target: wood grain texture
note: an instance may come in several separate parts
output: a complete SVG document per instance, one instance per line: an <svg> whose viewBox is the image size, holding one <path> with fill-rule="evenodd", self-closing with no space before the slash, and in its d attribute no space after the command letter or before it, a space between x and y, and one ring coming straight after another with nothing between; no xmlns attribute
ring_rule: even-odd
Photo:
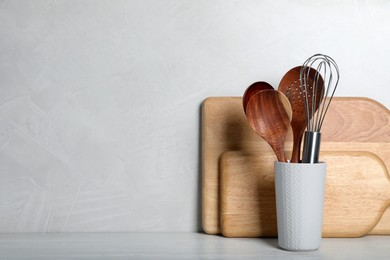
<svg viewBox="0 0 390 260"><path fill-rule="evenodd" d="M238 152L231 151L223 153L221 157L220 179L221 189L220 195L221 203L221 232L224 236L231 237L277 237L276 208L275 192L274 169L274 156L272 153L264 154L256 154L245 152Z"/></svg>
<svg viewBox="0 0 390 260"><path fill-rule="evenodd" d="M323 226L323 237L357 237L367 234L378 222L384 211L390 204L390 179L386 168L382 160L374 154L369 152L323 152L320 160L327 162L327 174ZM221 231L224 236L233 237L264 237L277 235L273 164L273 154L259 153L236 152L225 152L221 158Z"/></svg>
<svg viewBox="0 0 390 260"><path fill-rule="evenodd" d="M249 124L255 132L267 142L271 146L275 153L279 162L288 162L285 156L284 145L287 133L290 125L291 115L291 106L289 101L283 93L275 90L264 90L257 93L251 97L247 105L246 114Z"/></svg>
<svg viewBox="0 0 390 260"><path fill-rule="evenodd" d="M386 210L385 210L379 222L368 234L375 235L389 235L390 233L390 212L389 208Z"/></svg>
<svg viewBox="0 0 390 260"><path fill-rule="evenodd" d="M224 151L238 151L272 153L271 147L264 141L249 127L243 110L241 97L211 97L204 101L202 107L202 226L204 231L209 234L217 234L221 232L220 228L219 181L219 160ZM333 151L335 142L342 145L344 151L369 151L378 155L390 170L390 113L388 109L376 101L367 98L335 97L330 107L322 129L322 151ZM390 225L390 215L386 212L378 225L379 229L375 228L376 232L380 232L383 222L385 227ZM285 151L292 150L292 135L291 130L286 139Z"/></svg>
<svg viewBox="0 0 390 260"><path fill-rule="evenodd" d="M261 82L256 82L252 84L248 87L244 93L242 100L244 112L246 112L246 108L249 101L252 96L259 92L263 90L269 89L270 90L274 89L270 84L266 82L260 81Z"/></svg>

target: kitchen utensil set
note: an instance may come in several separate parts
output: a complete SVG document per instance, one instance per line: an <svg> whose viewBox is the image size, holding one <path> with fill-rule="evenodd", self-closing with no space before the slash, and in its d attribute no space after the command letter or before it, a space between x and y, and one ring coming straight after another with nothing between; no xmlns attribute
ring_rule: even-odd
<svg viewBox="0 0 390 260"><path fill-rule="evenodd" d="M302 66L295 67L287 72L283 77L279 85L278 90L274 90L271 85L265 82L257 82L248 87L245 92L243 98L243 107L250 125L255 132L266 140L274 150L279 162L287 162L284 153L284 143L288 128L290 124L293 132L293 151L290 163L296 163L300 162L301 140L306 128L304 143L302 163L317 163L319 154L321 131L322 125L339 80L339 73L338 66L332 58L326 55L320 54L315 54L306 60ZM286 99L290 102L288 107L282 100ZM288 113L292 113L288 120Z"/></svg>
<svg viewBox="0 0 390 260"><path fill-rule="evenodd" d="M275 194L277 222L278 243L281 248L294 251L315 250L319 248L321 243L327 162L318 162L321 136L320 132L326 114L338 84L339 78L339 70L334 60L327 55L315 54L307 59L302 66L294 68L286 73L280 82L278 90L270 89L257 89L252 86L245 92L243 100L244 109L248 122L252 129L270 145L276 155L277 160L274 164L275 186ZM286 137L290 124L293 132L293 150L290 162L286 158L284 148ZM300 149L302 137L305 129L302 164L300 162Z"/></svg>

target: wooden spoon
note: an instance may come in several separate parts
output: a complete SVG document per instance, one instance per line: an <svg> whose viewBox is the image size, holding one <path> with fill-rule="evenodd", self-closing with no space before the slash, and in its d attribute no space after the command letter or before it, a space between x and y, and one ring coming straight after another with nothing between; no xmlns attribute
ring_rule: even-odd
<svg viewBox="0 0 390 260"><path fill-rule="evenodd" d="M271 85L266 82L262 82L262 81L260 82L256 82L249 86L244 93L243 98L243 105L244 111L246 114L246 110L247 104L252 96L258 92L267 89L274 89Z"/></svg>
<svg viewBox="0 0 390 260"><path fill-rule="evenodd" d="M287 162L284 151L284 144L288 129L290 125L291 113L291 105L285 95L278 91L274 90L263 90L251 96L246 108L248 122L252 128L260 136L271 146L275 153L279 162Z"/></svg>
<svg viewBox="0 0 390 260"><path fill-rule="evenodd" d="M288 71L283 77L280 82L278 88L279 91L286 95L291 104L292 112L292 116L291 125L293 132L293 145L292 156L290 162L295 163L299 162L300 158L300 150L302 138L304 132L307 124L306 119L307 112L305 109L304 101L301 90L300 85L300 76L301 66L297 66ZM314 82L317 71L312 68L309 71L308 82L310 93L308 93L309 107L312 110L312 99L313 91L315 91L316 98L314 107L315 111L318 109L319 105L322 100L323 96L323 78L320 76L318 79L317 89L313 89ZM309 113L311 115L315 113Z"/></svg>

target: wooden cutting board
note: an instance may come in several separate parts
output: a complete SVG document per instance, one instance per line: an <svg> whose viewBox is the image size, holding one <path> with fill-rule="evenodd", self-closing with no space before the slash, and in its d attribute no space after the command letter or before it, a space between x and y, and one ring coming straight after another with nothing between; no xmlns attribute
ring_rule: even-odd
<svg viewBox="0 0 390 260"><path fill-rule="evenodd" d="M249 126L242 108L242 97L214 97L205 99L202 105L202 226L204 231L209 234L217 234L221 232L220 226L219 165L220 156L226 151L239 151L272 153L272 150L267 143L257 136ZM340 144L344 151L369 151L379 156L384 162L388 169L390 169L390 111L378 102L367 98L335 97L329 108L322 131L322 151L335 151L335 144ZM386 210L380 221L370 234L390 234L390 209ZM286 139L286 151L291 150L292 142L291 132Z"/></svg>
<svg viewBox="0 0 390 260"><path fill-rule="evenodd" d="M325 194L323 228L323 237L358 237L366 234L376 225L386 209L390 204L390 177L382 160L374 154L369 152L323 152L319 160L327 162L326 190ZM221 158L221 233L228 237L277 237L274 179L274 155L270 153L251 153L235 151L224 153Z"/></svg>

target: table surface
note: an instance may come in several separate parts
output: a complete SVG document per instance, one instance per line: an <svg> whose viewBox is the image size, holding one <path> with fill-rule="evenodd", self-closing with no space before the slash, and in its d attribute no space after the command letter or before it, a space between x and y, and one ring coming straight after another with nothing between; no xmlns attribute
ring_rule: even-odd
<svg viewBox="0 0 390 260"><path fill-rule="evenodd" d="M367 236L360 238L327 238L322 240L321 248L317 251L305 252L291 252L280 249L277 244L277 239L243 238L226 238L221 236L209 235L198 233L31 233L27 234L0 234L0 259L112 259L269 259L350 259L390 259L390 236Z"/></svg>

